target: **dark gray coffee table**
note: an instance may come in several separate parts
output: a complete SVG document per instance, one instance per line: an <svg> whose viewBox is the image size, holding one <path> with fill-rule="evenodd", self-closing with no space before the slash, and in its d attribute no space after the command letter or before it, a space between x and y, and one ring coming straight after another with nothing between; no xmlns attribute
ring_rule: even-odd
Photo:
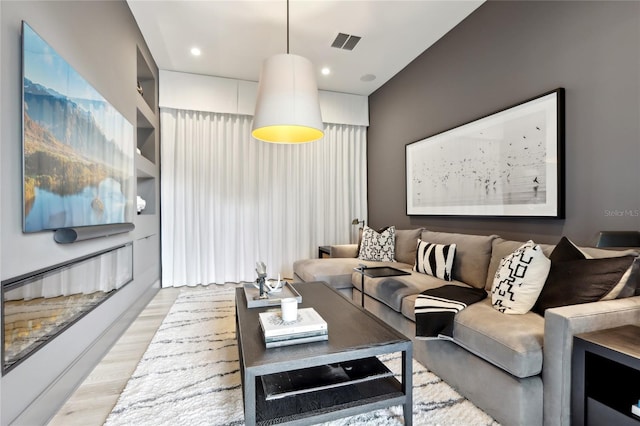
<svg viewBox="0 0 640 426"><path fill-rule="evenodd" d="M412 341L360 307L352 303L325 283L294 283L297 290L302 296L300 307L313 307L328 323L329 341L265 349L257 314L269 308L248 308L243 288L236 289L236 317L237 337L243 392L245 420L246 425L291 423L296 424L310 424L332 420L395 405L403 405L405 425L412 425ZM392 376L361 382L347 383L339 387L302 393L278 399L266 400L261 377L272 374L349 361L369 359L374 356L402 352L402 369L401 382Z"/></svg>

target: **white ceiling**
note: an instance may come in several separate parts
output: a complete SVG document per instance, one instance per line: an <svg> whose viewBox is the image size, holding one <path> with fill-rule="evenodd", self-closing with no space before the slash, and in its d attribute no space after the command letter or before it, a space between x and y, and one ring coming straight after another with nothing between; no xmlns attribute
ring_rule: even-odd
<svg viewBox="0 0 640 426"><path fill-rule="evenodd" d="M364 95L372 93L482 4L484 0L419 0L410 1L388 0L344 0L340 1L318 0L290 0L290 53L309 58L317 69L318 88L325 90ZM258 80L262 61L272 55L286 52L286 0L253 0L182 1L127 0L130 8L157 64L160 69L254 81ZM330 47L339 32L363 37L352 51ZM203 53L198 58L190 54L191 47L199 47ZM329 67L332 73L326 77L320 73L321 67ZM364 75L375 75L374 81L361 81Z"/></svg>

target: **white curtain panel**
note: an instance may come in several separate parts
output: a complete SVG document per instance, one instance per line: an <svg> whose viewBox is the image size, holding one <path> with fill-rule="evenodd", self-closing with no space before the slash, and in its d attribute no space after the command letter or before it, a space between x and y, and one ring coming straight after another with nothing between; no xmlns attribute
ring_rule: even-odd
<svg viewBox="0 0 640 426"><path fill-rule="evenodd" d="M364 218L367 210L366 153L366 127L340 124L325 124L325 137L319 141L298 145L269 144L252 139L250 133L252 116L182 110L161 108L161 165L162 279L163 287L246 281L255 281L255 261L265 261L270 278L291 277L294 260L318 256L318 246L352 242L356 226L350 225L353 218Z"/></svg>

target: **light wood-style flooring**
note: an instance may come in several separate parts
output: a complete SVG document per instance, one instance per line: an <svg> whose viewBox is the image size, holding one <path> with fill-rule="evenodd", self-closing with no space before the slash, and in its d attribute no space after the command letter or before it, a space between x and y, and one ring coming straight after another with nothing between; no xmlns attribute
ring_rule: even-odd
<svg viewBox="0 0 640 426"><path fill-rule="evenodd" d="M134 371L152 338L179 294L180 288L166 288L160 290L148 305L89 375L51 421L48 426L85 426L102 425L110 413L129 378Z"/></svg>

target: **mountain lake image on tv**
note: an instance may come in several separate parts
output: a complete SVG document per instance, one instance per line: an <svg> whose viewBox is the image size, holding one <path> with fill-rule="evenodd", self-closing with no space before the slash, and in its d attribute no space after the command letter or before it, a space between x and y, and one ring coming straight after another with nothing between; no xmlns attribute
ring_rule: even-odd
<svg viewBox="0 0 640 426"><path fill-rule="evenodd" d="M133 126L89 84L27 24L23 22L23 214L23 232L33 232L63 228L133 222L134 179L134 137Z"/></svg>

